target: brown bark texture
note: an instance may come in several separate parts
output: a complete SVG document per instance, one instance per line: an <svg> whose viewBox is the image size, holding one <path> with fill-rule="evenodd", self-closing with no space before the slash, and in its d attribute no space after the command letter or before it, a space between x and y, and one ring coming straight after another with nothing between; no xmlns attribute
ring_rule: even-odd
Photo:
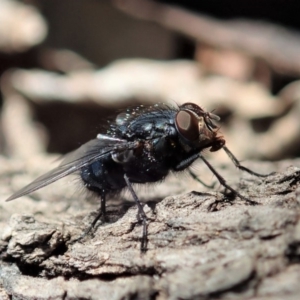
<svg viewBox="0 0 300 300"><path fill-rule="evenodd" d="M86 194L78 192L63 180L36 193L11 202L0 202L0 254L0 299L284 299L299 299L300 295L300 206L299 202L300 160L288 160L275 163L257 162L246 162L247 167L266 173L276 171L273 175L263 179L254 177L237 170L229 164L220 164L211 159L212 164L227 179L228 183L242 194L259 203L253 206L225 192L218 184L211 190L200 186L186 175L172 176L159 185L136 189L138 195L145 203L144 209L148 217L148 250L145 254L140 252L141 225L137 217L137 207L130 200L130 195L125 193L108 202L108 223L97 224L95 231L79 242L74 242L90 224L98 206ZM3 158L1 198L19 187L37 174L26 174L19 164ZM196 170L202 179L215 181L201 164Z"/></svg>

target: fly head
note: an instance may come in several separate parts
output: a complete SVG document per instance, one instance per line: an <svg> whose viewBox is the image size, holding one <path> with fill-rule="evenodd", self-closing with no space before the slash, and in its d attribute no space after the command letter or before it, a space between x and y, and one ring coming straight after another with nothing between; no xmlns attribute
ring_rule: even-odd
<svg viewBox="0 0 300 300"><path fill-rule="evenodd" d="M225 145L225 141L222 136L218 136L219 127L213 123L214 120L219 122L220 118L218 116L212 113L204 111L201 107L193 103L185 103L179 107L179 111L177 113L175 117L175 125L178 132L182 144L192 147L196 147L202 149L206 148L210 148L211 152L217 151Z"/></svg>

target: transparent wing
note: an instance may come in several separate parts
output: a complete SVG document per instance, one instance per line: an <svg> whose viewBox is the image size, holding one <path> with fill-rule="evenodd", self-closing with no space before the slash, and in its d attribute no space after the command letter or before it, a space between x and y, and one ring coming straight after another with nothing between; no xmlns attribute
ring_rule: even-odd
<svg viewBox="0 0 300 300"><path fill-rule="evenodd" d="M113 151L119 151L136 148L137 143L133 142L129 142L125 140L108 138L104 135L103 138L94 139L86 143L76 150L66 155L60 165L56 168L39 177L32 182L9 197L5 201L10 201L20 197L31 193L56 181L68 175L73 173L86 166L90 164Z"/></svg>

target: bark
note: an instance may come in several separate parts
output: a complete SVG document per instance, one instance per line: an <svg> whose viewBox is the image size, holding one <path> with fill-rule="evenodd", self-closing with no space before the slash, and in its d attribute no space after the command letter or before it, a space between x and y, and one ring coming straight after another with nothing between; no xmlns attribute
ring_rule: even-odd
<svg viewBox="0 0 300 300"><path fill-rule="evenodd" d="M0 299L97 299L283 299L299 299L300 293L299 281L300 277L300 207L299 203L300 159L275 163L251 163L250 168L263 172L278 171L263 180L235 170L231 165L219 165L212 161L218 171L242 194L259 203L254 206L225 193L219 186L211 190L199 186L186 177L182 180L174 177L152 189L136 189L140 198L149 200L144 208L148 218L148 250L145 254L140 251L141 225L137 218L137 207L126 199L128 195L122 195L108 202L108 222L97 226L94 233L79 242L74 242L90 224L98 204L85 200L83 195L69 195L70 186L62 185L50 193L50 187L33 196L2 204L0 220L2 238L0 244ZM24 174L16 166L10 174L6 171L1 175L3 184L13 178L11 186L3 185L2 194L23 183ZM199 175L210 173L201 165ZM3 159L3 165L9 163Z"/></svg>

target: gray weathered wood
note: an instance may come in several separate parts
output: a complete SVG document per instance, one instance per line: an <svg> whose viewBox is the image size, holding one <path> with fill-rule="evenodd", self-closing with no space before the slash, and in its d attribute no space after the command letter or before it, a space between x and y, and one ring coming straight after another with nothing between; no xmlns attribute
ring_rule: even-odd
<svg viewBox="0 0 300 300"><path fill-rule="evenodd" d="M206 299L247 299L299 299L300 295L300 221L299 189L300 173L300 160L273 163L248 163L253 169L266 172L277 169L278 173L265 179L259 179L236 170L229 165L222 168L215 163L216 167L240 193L257 201L260 205L250 206L238 198L230 200L223 196L221 187L209 190L190 182L185 176L169 180L165 184L152 189L138 191L142 198L157 199L144 207L149 219L149 236L148 251L142 255L139 248L142 227L137 220L137 209L133 203L112 201L108 203L110 223L99 224L93 236L89 236L80 242L72 243L88 225L92 217L92 204L84 200L85 196L76 194L69 197L61 194L61 199L47 199L48 193L41 194L42 202L28 196L10 203L2 203L0 218L2 239L0 243L0 296L4 299L11 295L15 299ZM186 184L188 188L182 190L182 195L176 195L177 188ZM16 205L15 212L9 219L11 205ZM160 201L156 201L165 193L170 195ZM189 192L190 187L198 192ZM28 211L21 205L27 205ZM21 212L17 209L18 201Z"/></svg>

